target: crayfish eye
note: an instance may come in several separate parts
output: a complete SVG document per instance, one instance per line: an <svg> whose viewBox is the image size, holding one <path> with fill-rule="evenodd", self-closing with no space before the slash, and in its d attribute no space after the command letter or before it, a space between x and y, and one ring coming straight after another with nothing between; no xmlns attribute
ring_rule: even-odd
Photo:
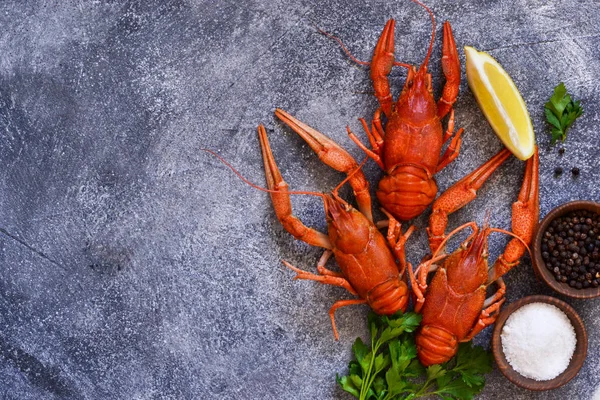
<svg viewBox="0 0 600 400"><path fill-rule="evenodd" d="M408 80L406 84L408 88L411 88L413 86L413 82L412 80Z"/></svg>

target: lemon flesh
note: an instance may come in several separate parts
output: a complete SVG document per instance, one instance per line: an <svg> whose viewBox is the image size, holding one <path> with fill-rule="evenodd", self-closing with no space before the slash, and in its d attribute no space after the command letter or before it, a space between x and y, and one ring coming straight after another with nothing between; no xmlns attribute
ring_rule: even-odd
<svg viewBox="0 0 600 400"><path fill-rule="evenodd" d="M535 147L535 138L532 123L524 101L514 83L510 77L497 61L485 52L480 52L470 46L465 46L466 64L466 74L469 85L483 113L494 131L507 148L519 159L526 160L533 155Z"/></svg>

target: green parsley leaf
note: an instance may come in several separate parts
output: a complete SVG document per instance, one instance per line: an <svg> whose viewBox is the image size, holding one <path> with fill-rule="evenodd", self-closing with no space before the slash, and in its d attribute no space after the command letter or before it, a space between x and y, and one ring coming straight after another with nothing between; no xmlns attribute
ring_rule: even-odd
<svg viewBox="0 0 600 400"><path fill-rule="evenodd" d="M470 399L482 390L485 384L484 374L492 370L492 356L481 347L473 347L471 343L460 343L456 356L446 363L425 368L418 361L414 333L420 322L421 316L415 313L397 314L388 317L384 316L369 315L368 323L371 336L371 349L359 337L352 347L356 359L349 363L348 376L336 376L336 380L341 388L361 400L395 400L437 396L445 400Z"/></svg>
<svg viewBox="0 0 600 400"><path fill-rule="evenodd" d="M447 371L439 364L438 364L427 367L427 378L428 380L432 380L436 379L445 375Z"/></svg>
<svg viewBox="0 0 600 400"><path fill-rule="evenodd" d="M404 372L405 377L417 377L422 376L426 374L426 370L416 358L411 361L411 362Z"/></svg>
<svg viewBox="0 0 600 400"><path fill-rule="evenodd" d="M459 378L449 383L435 391L434 393L443 397L444 398L456 399L461 400L469 400L473 399L474 395L478 393L480 390L475 391L466 385Z"/></svg>
<svg viewBox="0 0 600 400"><path fill-rule="evenodd" d="M358 398L359 396L359 391L358 389L352 381L349 376L340 376L336 374L336 380L338 384L342 387L342 389L349 393Z"/></svg>
<svg viewBox="0 0 600 400"><path fill-rule="evenodd" d="M360 337L355 340L355 341L352 347L355 356L357 361L361 368L364 374L367 370L371 361L372 355L368 348L362 341Z"/></svg>
<svg viewBox="0 0 600 400"><path fill-rule="evenodd" d="M377 376L374 381L373 384L373 388L375 395L376 399L383 399L387 392L387 386L385 381L383 377L379 376Z"/></svg>
<svg viewBox="0 0 600 400"><path fill-rule="evenodd" d="M438 389L434 392L441 396L450 396L457 399L471 399L482 390L485 384L485 379L484 374L489 373L492 369L492 355L479 346L473 347L471 342L460 344L456 357L446 365L453 365L453 367L448 367L448 374L437 381ZM447 379L450 374L453 379Z"/></svg>
<svg viewBox="0 0 600 400"><path fill-rule="evenodd" d="M350 380L352 383L354 387L359 388L362 386L362 379L360 376L356 375L350 375Z"/></svg>
<svg viewBox="0 0 600 400"><path fill-rule="evenodd" d="M555 144L559 140L566 141L567 131L577 118L582 115L583 111L579 101L573 101L571 97L567 92L565 85L561 82L554 90L554 92L550 99L545 105L544 110L547 122L551 125L551 144Z"/></svg>
<svg viewBox="0 0 600 400"><path fill-rule="evenodd" d="M412 338L408 337L403 341L394 341L389 344L389 348L392 365L393 368L401 372L405 371L410 364L412 360L416 358L417 354L416 347Z"/></svg>
<svg viewBox="0 0 600 400"><path fill-rule="evenodd" d="M390 365L390 359L389 354L380 353L375 359L375 361L374 365L376 373L380 372L382 370Z"/></svg>
<svg viewBox="0 0 600 400"><path fill-rule="evenodd" d="M479 346L472 347L472 343L468 342L466 343L460 343L456 359L457 362L454 370L460 370L464 371L471 370L477 370L482 372L480 373L487 373L492 371L492 355Z"/></svg>
<svg viewBox="0 0 600 400"><path fill-rule="evenodd" d="M361 376L362 375L362 371L360 365L354 360L349 363L349 373L355 375Z"/></svg>
<svg viewBox="0 0 600 400"><path fill-rule="evenodd" d="M444 387L448 385L452 379L452 374L445 374L436 378L436 383L438 387Z"/></svg>

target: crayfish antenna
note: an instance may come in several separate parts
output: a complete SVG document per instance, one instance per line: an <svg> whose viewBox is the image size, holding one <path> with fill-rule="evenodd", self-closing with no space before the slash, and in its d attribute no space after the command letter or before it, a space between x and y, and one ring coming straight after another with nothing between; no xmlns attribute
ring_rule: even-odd
<svg viewBox="0 0 600 400"><path fill-rule="evenodd" d="M425 9L428 13L430 16L432 24L432 31L430 43L428 51L426 57L423 62L421 66L426 68L431 55L435 38L436 23L435 20L433 13L430 9L429 7L417 0L411 0L415 3L419 5Z"/></svg>
<svg viewBox="0 0 600 400"><path fill-rule="evenodd" d="M499 228L489 228L491 232L497 232L506 234L513 237L522 243L528 252L530 256L531 259L533 259L533 255L531 250L529 246L525 240L516 234L510 231Z"/></svg>
<svg viewBox="0 0 600 400"><path fill-rule="evenodd" d="M468 222L458 227L452 231L446 236L437 249L432 255L432 257L430 261L436 258L441 249L444 249L447 242L450 238L459 232L468 227L471 227L475 233L477 230L477 226L475 222Z"/></svg>
<svg viewBox="0 0 600 400"><path fill-rule="evenodd" d="M340 46L347 56L354 62L359 65L366 66L370 66L371 62L362 61L353 56L344 44L341 39L334 35L320 28L315 24L314 26L318 31L320 33L327 37L336 41ZM394 62L393 65L403 67L408 69L412 68L410 64L399 62Z"/></svg>
<svg viewBox="0 0 600 400"><path fill-rule="evenodd" d="M221 156L212 150L205 148L200 148L200 150L208 153L216 157L219 161L225 165L230 169L245 183L253 188L264 192L271 193L282 193L294 195L310 195L317 196L323 198L325 195L321 193L308 191L285 191L269 189L260 186L251 182L246 178L234 167Z"/></svg>
<svg viewBox="0 0 600 400"><path fill-rule="evenodd" d="M340 38L320 28L316 25L314 25L318 32L327 37L334 40L339 44L342 49L351 60L357 64L365 66L369 66L371 62L368 62L362 61L353 56L349 50L346 47Z"/></svg>
<svg viewBox="0 0 600 400"><path fill-rule="evenodd" d="M491 210L489 209L487 209L486 212L484 219L483 228L489 228L490 224L491 216Z"/></svg>
<svg viewBox="0 0 600 400"><path fill-rule="evenodd" d="M348 174L346 178L339 183L334 189L332 192L332 196L339 202L345 206L348 210L351 206L347 202L338 195L338 192L344 184L348 182L353 176L355 174L359 171L360 171L368 159L368 155L358 166L357 168L356 168Z"/></svg>
<svg viewBox="0 0 600 400"><path fill-rule="evenodd" d="M332 192L336 197L340 188L346 183L359 171L360 171L367 161L368 161L369 157L367 155L360 164L353 170L349 173L348 173L346 178L339 183L334 189Z"/></svg>

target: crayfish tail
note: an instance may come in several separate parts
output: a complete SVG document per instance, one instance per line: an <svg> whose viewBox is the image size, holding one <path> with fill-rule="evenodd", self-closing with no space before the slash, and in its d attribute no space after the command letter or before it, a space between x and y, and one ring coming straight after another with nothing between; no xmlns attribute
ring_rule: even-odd
<svg viewBox="0 0 600 400"><path fill-rule="evenodd" d="M458 349L458 341L456 336L442 328L430 325L424 325L418 332L416 336L417 353L419 360L423 366L428 366L436 364L440 364L446 362L455 355Z"/></svg>
<svg viewBox="0 0 600 400"><path fill-rule="evenodd" d="M391 315L400 310L404 313L408 305L409 295L409 290L405 281L399 276L397 278L388 280L374 287L367 295L367 301L375 313L382 315Z"/></svg>

